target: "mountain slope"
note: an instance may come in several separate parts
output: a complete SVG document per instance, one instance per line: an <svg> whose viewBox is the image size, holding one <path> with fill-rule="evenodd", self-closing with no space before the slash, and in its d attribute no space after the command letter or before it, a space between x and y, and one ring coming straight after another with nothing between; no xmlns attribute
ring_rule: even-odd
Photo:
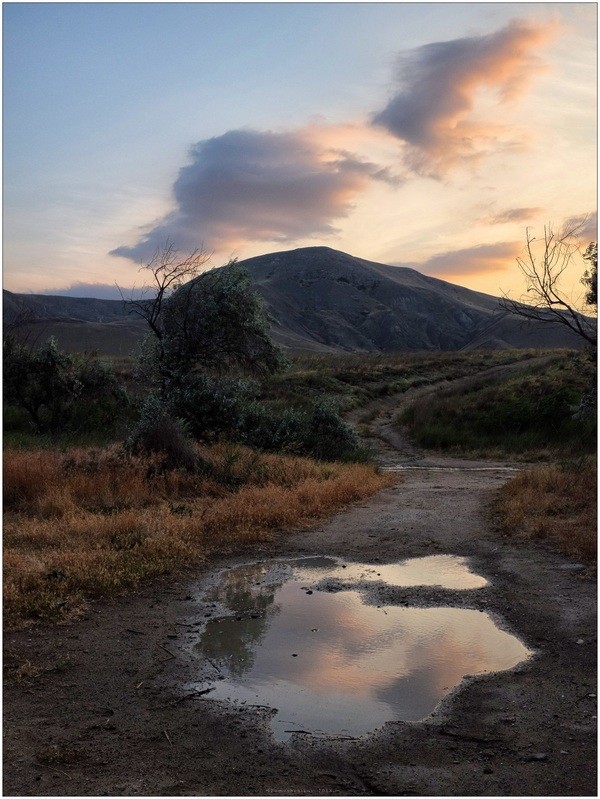
<svg viewBox="0 0 600 799"><path fill-rule="evenodd" d="M273 320L272 333L277 342L290 350L346 351L453 350L467 348L581 347L581 341L562 326L527 322L503 310L497 298L424 275L415 270L370 262L326 247L310 247L259 256L243 261ZM97 348L100 352L111 354L130 352L146 332L142 321L131 316L121 301L14 294L4 291L4 319L9 321L23 304L32 308L38 320L35 327L44 326L44 336L56 335L61 346L70 349Z"/></svg>
<svg viewBox="0 0 600 799"><path fill-rule="evenodd" d="M415 270L369 262L326 247L311 247L261 256L243 261L274 319L273 334L280 343L295 349L381 351L446 349L451 350L469 347L579 347L578 339L559 325L529 324L502 309L497 298L424 275Z"/></svg>

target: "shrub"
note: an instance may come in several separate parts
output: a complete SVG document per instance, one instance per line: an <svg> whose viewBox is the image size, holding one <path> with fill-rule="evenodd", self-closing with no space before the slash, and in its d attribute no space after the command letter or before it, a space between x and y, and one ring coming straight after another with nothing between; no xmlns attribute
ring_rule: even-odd
<svg viewBox="0 0 600 799"><path fill-rule="evenodd" d="M185 420L187 427L194 438L204 442L210 442L225 438L232 440L240 440L240 432L246 409L256 395L257 387L252 381L238 379L221 379L200 373L193 373L183 377L169 395L169 406L175 416Z"/></svg>
<svg viewBox="0 0 600 799"><path fill-rule="evenodd" d="M105 423L114 417L116 408L127 404L127 395L107 365L92 356L71 355L59 350L56 341L52 338L37 349L30 348L7 336L3 346L3 364L4 372L3 395L5 404L19 408L27 414L37 433L55 433L62 429L74 429L79 424L89 424L89 417L97 415L100 423Z"/></svg>
<svg viewBox="0 0 600 799"><path fill-rule="evenodd" d="M159 398L151 394L145 401L142 407L140 418L124 445L127 452L136 455L146 455L157 454L163 457L162 466L166 469L174 469L181 468L191 471L197 470L201 465L201 461L189 436L187 427L183 421L172 416Z"/></svg>

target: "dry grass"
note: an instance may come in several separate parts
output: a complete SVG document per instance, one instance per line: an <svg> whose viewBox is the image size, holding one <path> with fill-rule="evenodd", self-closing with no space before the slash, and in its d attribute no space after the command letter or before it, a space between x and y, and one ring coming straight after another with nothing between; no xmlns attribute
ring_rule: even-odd
<svg viewBox="0 0 600 799"><path fill-rule="evenodd" d="M546 541L552 546L593 566L597 558L597 473L596 464L590 460L574 466L543 465L522 472L502 487L494 504L494 510L498 513L502 530Z"/></svg>
<svg viewBox="0 0 600 799"><path fill-rule="evenodd" d="M201 562L213 554L233 552L253 543L270 540L276 531L301 525L336 511L347 504L371 495L393 481L389 475L378 474L372 467L354 464L324 464L301 458L261 454L243 447L219 446L200 448L200 455L212 465L209 476L178 471L161 472L157 459L127 457L116 447L96 450L46 451L6 451L4 458L4 615L7 626L18 626L37 618L70 618L81 612L88 597L118 592L138 584L142 579Z"/></svg>

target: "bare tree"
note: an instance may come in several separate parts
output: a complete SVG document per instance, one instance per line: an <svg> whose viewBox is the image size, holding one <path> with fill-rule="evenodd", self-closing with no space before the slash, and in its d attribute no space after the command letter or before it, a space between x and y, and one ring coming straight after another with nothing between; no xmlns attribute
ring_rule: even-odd
<svg viewBox="0 0 600 799"><path fill-rule="evenodd" d="M518 265L525 279L526 285L526 294L518 300L512 299L505 295L501 300L501 305L510 312L525 319L549 323L556 323L565 326L595 349L597 345L597 327L595 320L582 314L574 301L570 300L561 287L561 280L566 270L578 257L582 257L577 235L583 227L581 223L558 232L553 231L552 225L545 226L543 240L534 238L529 227L526 232L526 244L524 256L517 259Z"/></svg>
<svg viewBox="0 0 600 799"><path fill-rule="evenodd" d="M184 284L197 277L203 267L210 260L211 254L208 254L201 248L182 258L171 242L167 240L163 246L156 249L152 257L140 270L145 272L149 279L141 288L139 297L135 298L135 287L127 298L119 288L121 297L130 311L141 317L148 325L159 341L163 338L164 332L161 321L161 314L166 299Z"/></svg>

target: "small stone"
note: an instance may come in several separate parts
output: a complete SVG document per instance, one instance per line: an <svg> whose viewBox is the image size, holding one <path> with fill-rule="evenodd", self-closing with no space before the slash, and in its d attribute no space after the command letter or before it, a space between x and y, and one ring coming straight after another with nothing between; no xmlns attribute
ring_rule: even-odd
<svg viewBox="0 0 600 799"><path fill-rule="evenodd" d="M547 761L549 756L545 753L537 752L539 753L534 753L530 758L531 761L541 762L543 761Z"/></svg>
<svg viewBox="0 0 600 799"><path fill-rule="evenodd" d="M296 657L298 656L297 653L292 653L292 657Z"/></svg>
<svg viewBox="0 0 600 799"><path fill-rule="evenodd" d="M307 589L306 594L309 595L313 594L313 591L312 590L308 590Z"/></svg>
<svg viewBox="0 0 600 799"><path fill-rule="evenodd" d="M493 773L493 769L491 767L487 766L485 768L484 766L483 773L486 774L491 774Z"/></svg>
<svg viewBox="0 0 600 799"><path fill-rule="evenodd" d="M584 639L580 638L576 641L577 646L578 645L583 645L585 643Z"/></svg>

